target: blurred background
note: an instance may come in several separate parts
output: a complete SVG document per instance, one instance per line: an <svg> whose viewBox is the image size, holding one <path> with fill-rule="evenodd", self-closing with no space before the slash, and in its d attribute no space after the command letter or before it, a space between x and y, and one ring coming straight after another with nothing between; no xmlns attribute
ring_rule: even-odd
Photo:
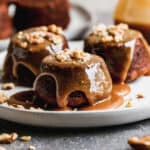
<svg viewBox="0 0 150 150"><path fill-rule="evenodd" d="M43 25L47 25L51 23L63 24L63 22L65 18L65 12L62 13L62 9L64 12L67 7L65 4L66 0L60 1L62 0L59 1L60 5L59 7L59 5L55 4L50 6L51 7L45 10L41 5L43 5L45 1L37 1L36 6L32 5L32 2L28 0L24 1L18 0L8 0L8 5L4 3L1 4L0 11L0 19L6 21L6 23L1 23L0 26L0 30L1 34L0 39L5 39L7 38L17 31L25 29L31 27ZM81 40L88 32L90 28L94 25L98 23L111 24L113 23L113 13L118 0L70 0L72 6L70 11L69 13L70 19L67 29L65 24L65 33L66 37L70 40ZM9 15L7 15L7 6L8 8ZM51 16L51 13L51 9L53 9L53 12ZM50 20L55 17L55 21ZM60 6L63 7L60 10ZM18 2L17 6L16 2ZM9 32L5 32L9 30ZM11 16L11 18L8 17ZM63 16L61 17L58 16Z"/></svg>
<svg viewBox="0 0 150 150"><path fill-rule="evenodd" d="M86 6L87 8L93 10L91 9L96 9L94 10L104 12L108 11L112 11L114 8L116 4L116 2L119 0L70 0L74 3L77 3L83 6Z"/></svg>
<svg viewBox="0 0 150 150"><path fill-rule="evenodd" d="M41 4L44 4L44 0L42 1L37 1L36 5L34 6L31 0L21 1L23 0L8 0L4 1L0 0L0 34L0 50L2 50L7 47L10 37L16 32L27 28L32 27L32 23L36 26L43 25L47 25L51 23L57 23L55 22L63 23L62 19L65 19L65 13L61 13L62 9L66 11L67 5L65 4L66 0L60 0L61 5L56 5L52 6L53 11L52 16L50 11L49 10L52 8L40 9L42 8ZM112 24L113 22L113 13L118 0L70 0L72 6L70 10L67 15L71 16L70 17L69 22L66 29L66 26L65 29L65 36L70 40L82 40L89 31L93 25L98 24L96 23ZM55 21L48 21L55 15ZM7 1L9 2L7 5ZM57 17L60 19L56 19ZM63 7L59 9L61 7L59 6ZM63 16L61 17L58 16Z"/></svg>
<svg viewBox="0 0 150 150"><path fill-rule="evenodd" d="M85 36L93 26L99 23L103 23L107 25L114 24L122 23L126 23L132 28L141 31L149 42L150 44L150 10L149 12L150 6L150 0L56 0L58 1L37 0L35 4L33 4L34 0L3 0L5 1L0 0L0 39L9 39L15 32L29 28L44 25L55 24L63 28L66 37L70 40L83 40Z"/></svg>
<svg viewBox="0 0 150 150"><path fill-rule="evenodd" d="M95 22L102 22L106 24L111 24L113 21L113 13L118 0L71 0L71 2L81 5L81 6L86 8L89 12L90 10L90 14L91 12L95 20Z"/></svg>

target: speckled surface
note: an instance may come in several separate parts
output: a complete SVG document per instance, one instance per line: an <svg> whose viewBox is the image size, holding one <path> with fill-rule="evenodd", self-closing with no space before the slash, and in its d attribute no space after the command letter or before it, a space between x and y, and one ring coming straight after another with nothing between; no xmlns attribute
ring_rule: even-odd
<svg viewBox="0 0 150 150"><path fill-rule="evenodd" d="M4 146L8 150L27 150L30 145L34 145L37 149L38 150L131 150L127 143L127 141L128 137L135 136L140 136L150 134L150 120L148 120L132 124L120 126L111 127L103 128L78 129L54 129L40 128L25 126L5 121L1 120L0 121L0 133L6 132L10 133L15 131L21 135L28 135L32 136L32 138L31 142L23 142L17 141L12 144L6 144L2 145L2 143L0 146Z"/></svg>

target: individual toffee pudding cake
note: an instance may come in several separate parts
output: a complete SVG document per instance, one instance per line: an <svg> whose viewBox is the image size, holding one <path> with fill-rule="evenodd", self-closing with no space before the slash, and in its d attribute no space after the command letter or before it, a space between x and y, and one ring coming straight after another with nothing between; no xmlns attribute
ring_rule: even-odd
<svg viewBox="0 0 150 150"><path fill-rule="evenodd" d="M20 32L14 35L11 40L10 44L8 48L8 52L5 61L3 71L4 69L3 81L13 81L20 85L31 86L32 86L33 82L35 78L40 72L40 66L43 59L45 57L48 55L52 55L62 50L63 49L68 48L68 45L66 40L62 32L61 28L54 25L50 25L48 26L44 26L28 29Z"/></svg>
<svg viewBox="0 0 150 150"><path fill-rule="evenodd" d="M0 2L0 39L8 38L12 33L13 29L12 28L12 20L8 13L8 5L7 4L3 2L4 3Z"/></svg>
<svg viewBox="0 0 150 150"><path fill-rule="evenodd" d="M150 51L147 43L140 32L130 29L129 28L126 24L121 24L117 25L112 25L107 27L104 25L97 25L85 40L85 51L94 54L96 54L103 57L106 62L107 65L113 80L113 82L130 82L136 79L141 76L150 74Z"/></svg>
<svg viewBox="0 0 150 150"><path fill-rule="evenodd" d="M62 27L63 29L67 28L68 25L70 21L70 4L69 0L36 0L36 3L35 0L16 0L13 2L16 2L16 12L14 18L14 24L16 29L20 30L28 28L33 27L44 25L55 24Z"/></svg>
<svg viewBox="0 0 150 150"><path fill-rule="evenodd" d="M34 89L37 95L44 101L49 104L53 106L57 106L59 108L71 107L72 108L76 107L80 107L84 105L92 105L109 97L112 90L112 81L105 63L102 58L95 55L88 54L80 50L67 50L58 54L52 55L47 56L42 62L41 69L41 73L36 79L34 85Z"/></svg>
<svg viewBox="0 0 150 150"><path fill-rule="evenodd" d="M89 54L84 52L80 50L72 50L66 49L60 52L53 55L46 56L43 60L41 64L41 73L39 74L34 82L33 90L29 91L24 91L16 93L11 96L7 102L11 106L19 108L31 109L32 108L36 109L40 109L52 111L87 111L100 110L115 109L124 105L125 96L129 94L131 88L126 84L115 84L112 86L111 78L106 65L102 58L98 56Z"/></svg>

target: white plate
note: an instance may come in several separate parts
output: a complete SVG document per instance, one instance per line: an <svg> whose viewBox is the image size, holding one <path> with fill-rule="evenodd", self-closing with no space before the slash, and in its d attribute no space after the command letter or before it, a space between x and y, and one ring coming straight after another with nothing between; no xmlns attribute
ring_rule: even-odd
<svg viewBox="0 0 150 150"><path fill-rule="evenodd" d="M79 112L71 111L73 112L67 111L46 111L31 109L32 110L19 109L11 107L9 107L6 105L0 105L0 118L20 123L37 126L50 127L95 127L108 126L125 124L134 122L150 118L150 96L149 89L150 81L150 77L143 77L138 80L130 85L132 91L130 95L128 96L126 102L128 99L132 99L133 103L133 107L127 108L123 107L116 109L112 110L96 111L77 111ZM21 87L16 87L15 89L8 91L6 91L6 94L10 95L16 92L17 91L27 90L27 88ZM70 42L70 46L73 48L79 48L83 46L83 42ZM4 60L4 56L6 55L6 52L2 52L1 54L0 52L0 68L2 68L2 64ZM141 92L144 96L144 99L136 99L136 95Z"/></svg>

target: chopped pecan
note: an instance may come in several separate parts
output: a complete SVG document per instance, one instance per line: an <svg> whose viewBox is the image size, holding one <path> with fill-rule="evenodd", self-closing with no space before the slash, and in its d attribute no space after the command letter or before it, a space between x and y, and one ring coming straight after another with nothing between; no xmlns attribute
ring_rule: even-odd
<svg viewBox="0 0 150 150"><path fill-rule="evenodd" d="M4 83L2 86L2 90L10 90L15 88L15 87L14 83Z"/></svg>
<svg viewBox="0 0 150 150"><path fill-rule="evenodd" d="M32 145L30 145L28 150L36 150L36 147Z"/></svg>
<svg viewBox="0 0 150 150"><path fill-rule="evenodd" d="M71 52L73 53L70 53L71 57L71 58L78 59L82 59L84 55L84 52L82 50L76 49Z"/></svg>
<svg viewBox="0 0 150 150"><path fill-rule="evenodd" d="M30 136L24 136L20 137L21 142L22 141L27 142L31 141L32 137Z"/></svg>
<svg viewBox="0 0 150 150"><path fill-rule="evenodd" d="M4 93L0 93L0 104L1 104L5 103L8 99L8 98Z"/></svg>
<svg viewBox="0 0 150 150"><path fill-rule="evenodd" d="M135 96L137 97L135 98L142 99L144 98L143 94L139 93Z"/></svg>
<svg viewBox="0 0 150 150"><path fill-rule="evenodd" d="M142 137L133 137L128 139L128 145L129 143L131 147L132 146L134 149L139 150L150 150L150 136L144 136Z"/></svg>
<svg viewBox="0 0 150 150"><path fill-rule="evenodd" d="M9 133L4 133L0 135L0 143L11 143L15 141L18 137L18 134L14 132L15 133L7 134Z"/></svg>
<svg viewBox="0 0 150 150"><path fill-rule="evenodd" d="M57 27L57 26L53 24L48 26L48 31L51 32L58 34L59 35L63 33L61 32L63 32L61 27Z"/></svg>
<svg viewBox="0 0 150 150"><path fill-rule="evenodd" d="M133 101L131 100L130 99L126 105L126 107L133 107Z"/></svg>

